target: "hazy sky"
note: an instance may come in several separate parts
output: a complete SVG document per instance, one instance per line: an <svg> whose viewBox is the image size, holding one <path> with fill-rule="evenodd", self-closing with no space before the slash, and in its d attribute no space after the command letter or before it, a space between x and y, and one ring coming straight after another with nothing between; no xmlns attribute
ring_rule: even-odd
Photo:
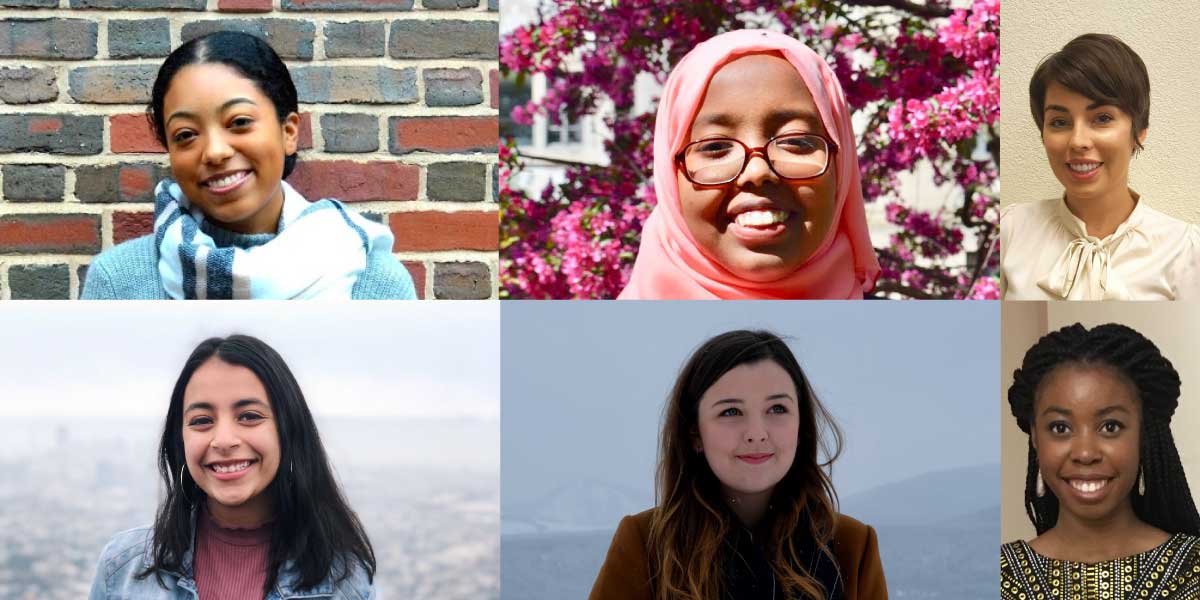
<svg viewBox="0 0 1200 600"><path fill-rule="evenodd" d="M481 417L495 420L499 415L499 304L495 302L322 303L318 302L161 302L6 303L0 313L0 416L61 416L158 417L164 414L173 385L189 353L206 337L245 333L261 338L280 353L298 379L313 412L319 416L386 417Z"/></svg>
<svg viewBox="0 0 1200 600"><path fill-rule="evenodd" d="M662 405L680 367L694 348L713 335L737 328L767 328L787 337L822 401L832 411L846 434L846 448L834 471L839 494L846 495L927 472L957 467L999 463L999 417L995 400L999 376L999 308L994 302L505 302L502 317L502 503L531 501L561 486L584 480L650 492Z"/></svg>

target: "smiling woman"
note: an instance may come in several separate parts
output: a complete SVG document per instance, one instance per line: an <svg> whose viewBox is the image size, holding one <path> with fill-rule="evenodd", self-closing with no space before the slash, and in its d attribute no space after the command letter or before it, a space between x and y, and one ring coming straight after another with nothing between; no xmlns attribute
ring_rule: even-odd
<svg viewBox="0 0 1200 600"><path fill-rule="evenodd" d="M623 299L861 299L873 286L880 269L867 230L856 147L849 109L836 76L824 60L800 42L783 34L758 29L723 33L695 47L672 71L659 102L654 141L655 193L659 202L642 230L641 245Z"/></svg>
<svg viewBox="0 0 1200 600"><path fill-rule="evenodd" d="M1130 159L1143 147L1149 128L1150 79L1141 58L1115 36L1085 33L1040 63L1029 83L1030 104L1052 172L1065 189L1062 198L1014 205L1004 210L1001 217L1001 289L1004 300L1149 300L1200 297L1200 228L1153 210L1129 186Z"/></svg>
<svg viewBox="0 0 1200 600"><path fill-rule="evenodd" d="M590 600L692 600L804 598L819 599L886 599L887 595L874 529L835 511L834 494L827 468L840 452L841 436L787 345L773 333L761 331L732 331L712 338L697 349L679 374L668 401L660 442L657 489L659 507L622 519L591 593Z"/></svg>
<svg viewBox="0 0 1200 600"><path fill-rule="evenodd" d="M416 297L410 275L392 254L393 236L388 228L358 215L334 199L308 201L284 180L295 168L300 122L296 90L284 63L266 42L245 33L219 32L193 39L172 52L158 72L147 113L159 140L167 149L173 178L161 181L156 188L154 233L121 244L101 254L90 265L82 297L88 299L208 299L231 298L278 299L307 298L404 299Z"/></svg>
<svg viewBox="0 0 1200 600"><path fill-rule="evenodd" d="M158 509L155 525L118 533L102 552L89 598L95 600L126 598L167 598L279 599L302 595L306 598L374 598L375 554L360 521L348 505L333 475L304 396L282 357L259 339L235 335L203 341L187 360L171 395L158 455L159 470L167 492Z"/></svg>
<svg viewBox="0 0 1200 600"><path fill-rule="evenodd" d="M1200 521L1169 426L1180 396L1180 375L1152 342L1126 325L1106 324L1089 330L1077 323L1045 336L1029 349L1008 393L1009 404L1019 426L1029 437L1025 508L1039 535L1033 540L1007 543L1001 549L1001 598L1008 600L1048 597L1092 599L1140 596L1184 600L1200 596Z"/></svg>

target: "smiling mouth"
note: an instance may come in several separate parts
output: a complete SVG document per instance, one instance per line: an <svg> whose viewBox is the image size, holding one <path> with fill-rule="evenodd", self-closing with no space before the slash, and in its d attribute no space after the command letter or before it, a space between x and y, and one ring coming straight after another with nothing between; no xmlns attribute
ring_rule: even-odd
<svg viewBox="0 0 1200 600"><path fill-rule="evenodd" d="M1086 174L1098 169L1103 163L1096 162L1098 163L1067 163L1068 168L1075 173Z"/></svg>
<svg viewBox="0 0 1200 600"><path fill-rule="evenodd" d="M247 170L235 172L218 178L209 179L201 183L202 186L208 188L211 192L218 193L224 193L236 188L250 176L251 171Z"/></svg>
<svg viewBox="0 0 1200 600"><path fill-rule="evenodd" d="M733 219L735 223L743 227L761 228L770 227L783 223L787 220L789 215L788 211L780 210L756 209L737 214Z"/></svg>
<svg viewBox="0 0 1200 600"><path fill-rule="evenodd" d="M224 474L231 474L240 472L249 468L254 463L258 460L243 460L235 462L213 463L206 465L207 468L217 473Z"/></svg>

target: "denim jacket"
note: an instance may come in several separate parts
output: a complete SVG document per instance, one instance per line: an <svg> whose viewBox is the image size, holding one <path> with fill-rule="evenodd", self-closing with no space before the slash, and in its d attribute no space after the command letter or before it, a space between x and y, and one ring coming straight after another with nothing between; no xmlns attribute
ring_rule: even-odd
<svg viewBox="0 0 1200 600"><path fill-rule="evenodd" d="M88 600L200 600L193 574L193 549L189 548L183 557L183 573L162 573L164 588L153 573L142 580L135 577L152 563L152 527L143 527L120 532L110 541L102 552ZM376 600L375 591L366 574L356 563L348 577L335 584L329 576L312 589L296 589L300 574L289 560L281 568L277 582L265 600L321 599L344 600Z"/></svg>

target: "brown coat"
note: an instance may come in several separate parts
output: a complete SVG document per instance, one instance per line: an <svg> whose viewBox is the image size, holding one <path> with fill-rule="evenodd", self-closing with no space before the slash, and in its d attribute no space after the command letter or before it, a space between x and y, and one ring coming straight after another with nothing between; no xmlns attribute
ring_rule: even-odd
<svg viewBox="0 0 1200 600"><path fill-rule="evenodd" d="M592 588L589 600L653 600L653 591L650 582L650 563L646 549L653 509L635 515L624 517L620 522L603 565ZM845 591L845 600L887 600L887 592L874 529L846 515L838 515L833 542L833 549L841 569Z"/></svg>

